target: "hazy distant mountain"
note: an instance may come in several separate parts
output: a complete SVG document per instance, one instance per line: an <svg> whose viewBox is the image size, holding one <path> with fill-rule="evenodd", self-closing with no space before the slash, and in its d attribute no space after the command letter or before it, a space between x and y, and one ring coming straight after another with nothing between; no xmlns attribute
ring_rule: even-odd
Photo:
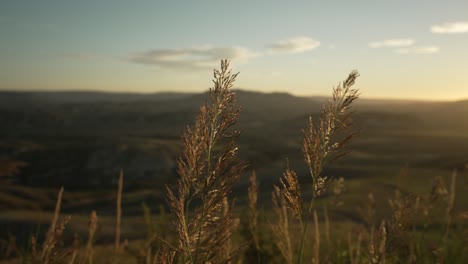
<svg viewBox="0 0 468 264"><path fill-rule="evenodd" d="M171 100L189 97L195 94L189 93L161 92L162 93L122 93L83 91L45 92L24 92L4 91L0 91L0 103L2 106L7 105L12 105L20 103L30 103L34 104L51 103L59 104L68 103L85 103L108 102L124 102L147 101L156 101Z"/></svg>
<svg viewBox="0 0 468 264"><path fill-rule="evenodd" d="M179 154L180 138L186 126L192 123L201 105L210 100L207 93L190 94L168 93L141 94L129 93L76 92L0 92L0 158L23 161L28 164L18 176L24 184L37 185L59 185L66 182L68 186L80 186L113 184L110 180L120 166L125 169L127 179L137 185L150 179L162 181L174 178L176 158ZM355 122L361 129L361 135L354 146L357 154L350 163L400 165L410 161L427 166L435 166L440 161L452 161L448 166L457 166L463 162L465 156L456 159L440 153L468 153L468 142L463 137L468 134L468 101L446 102L400 101L363 99L356 102ZM242 131L240 142L242 158L250 161L252 166L259 169L259 175L267 175L288 157L291 162L301 160L301 133L311 113L316 120L327 97L299 97L284 93L263 93L237 90L238 103L242 109L237 128Z"/></svg>
<svg viewBox="0 0 468 264"><path fill-rule="evenodd" d="M55 123L55 127L71 125L85 126L121 124L146 125L150 123L169 124L183 124L193 116L203 104L209 100L208 92L195 94L187 93L172 93L168 92L147 94L129 93L76 92L0 92L0 119L10 125L32 122L41 123L42 118L45 125ZM376 122L380 120L374 116L385 113L385 117L380 122L388 121L391 115L396 115L394 119L407 120L413 118L420 119L422 123L432 123L447 126L455 126L468 127L468 118L461 118L468 115L468 100L452 102L432 102L420 101L359 99L356 103L355 109L361 113L373 113L365 115ZM319 113L323 104L327 101L327 97L299 97L284 93L265 93L237 90L238 103L242 109L241 121L249 124L285 120L289 120L312 113ZM406 115L413 117L401 118Z"/></svg>

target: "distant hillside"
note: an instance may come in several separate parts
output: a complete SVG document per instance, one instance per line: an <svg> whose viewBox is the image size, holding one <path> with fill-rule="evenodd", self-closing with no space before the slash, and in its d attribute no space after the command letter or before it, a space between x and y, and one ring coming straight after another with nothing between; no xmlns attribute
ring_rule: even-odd
<svg viewBox="0 0 468 264"><path fill-rule="evenodd" d="M0 120L5 128L23 128L28 129L39 124L51 129L70 128L100 128L120 128L131 125L140 128L174 127L179 128L188 123L198 110L208 99L207 92L198 94L180 93L160 93L146 94L124 93L80 92L0 92ZM380 100L362 99L357 102L355 109L361 113L366 113L373 123L390 119L389 115L393 115L417 120L420 125L425 124L431 126L468 128L468 118L458 118L462 116L468 116L468 101L446 102L435 102L391 100ZM285 93L265 93L237 90L238 102L242 109L241 124L251 125L276 121L289 120L312 113L319 113L323 104L328 100L324 97L298 97ZM385 118L379 119L374 116L384 114Z"/></svg>
<svg viewBox="0 0 468 264"><path fill-rule="evenodd" d="M165 182L175 179L177 157L180 153L180 138L186 126L192 123L200 107L209 99L207 93L191 94L166 93L144 94L120 94L93 92L0 92L0 159L23 162L28 165L21 168L16 178L23 184L35 186L59 186L63 184L75 188L86 188L90 186L110 186L115 183L114 175L121 166L125 171L129 186L143 186L150 182L164 186ZM361 135L353 145L355 156L350 156L348 166L374 166L378 164L388 166L400 166L409 162L423 166L437 166L456 167L465 162L468 151L468 101L447 102L392 101L364 99L356 103L355 125L361 129ZM292 163L302 164L301 133L311 113L316 121L326 97L299 97L284 93L263 93L237 90L238 102L242 109L237 129L243 132L239 142L241 158L250 161L251 167L257 169L260 176L280 172L286 158Z"/></svg>
<svg viewBox="0 0 468 264"><path fill-rule="evenodd" d="M20 104L24 103L41 104L47 103L48 104L82 103L111 102L124 102L147 101L159 101L179 99L191 96L191 93L176 93L171 92L151 93L147 94L143 93L124 93L76 91L52 92L24 92L4 91L0 91L0 103L2 106Z"/></svg>

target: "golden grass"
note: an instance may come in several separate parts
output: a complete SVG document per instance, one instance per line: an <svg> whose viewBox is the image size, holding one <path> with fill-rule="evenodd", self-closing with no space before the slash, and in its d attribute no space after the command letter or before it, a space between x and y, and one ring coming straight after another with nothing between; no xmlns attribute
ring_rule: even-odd
<svg viewBox="0 0 468 264"><path fill-rule="evenodd" d="M310 115L309 122L304 130L303 146L304 160L308 166L312 182L311 190L313 194L306 211L304 209L304 203L297 175L294 171L287 167L282 179L280 179L280 192L283 197L286 206L292 214L299 222L301 230L301 238L297 258L297 263L303 263L303 251L309 220L313 210L313 206L315 199L323 195L332 179L321 174L326 163L338 159L346 154L344 148L358 132L350 130L352 122L351 118L352 114L351 108L352 104L359 96L357 89L352 89L356 79L359 75L357 71L352 71L346 80L333 89L333 97L322 109L318 122L314 123ZM317 248L320 241L317 232L316 235L314 250L314 262L319 263L319 251ZM289 228L283 225L277 227ZM284 234L290 234L283 229ZM281 212L278 207L276 211ZM280 205L277 202L275 206Z"/></svg>
<svg viewBox="0 0 468 264"><path fill-rule="evenodd" d="M233 184L237 182L245 166L236 161L237 149L235 142L239 133L230 129L237 121L239 110L236 105L235 94L231 90L237 74L232 74L229 68L229 63L225 60L221 62L221 69L214 71L214 87L210 89L210 100L202 107L193 127L188 129L183 137L183 154L178 163L178 170L180 177L175 191L168 187L168 195L169 205L175 217L176 228L178 233L178 244L170 247L175 251L175 258L180 262L203 263L215 261L217 262L226 261L232 257L225 252L236 224L231 212L223 205L230 203L226 200L231 191Z"/></svg>

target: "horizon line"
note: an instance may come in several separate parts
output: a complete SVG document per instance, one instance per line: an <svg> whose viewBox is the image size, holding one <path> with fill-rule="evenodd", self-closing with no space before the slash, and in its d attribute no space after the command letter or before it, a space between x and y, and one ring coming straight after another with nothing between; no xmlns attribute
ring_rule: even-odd
<svg viewBox="0 0 468 264"><path fill-rule="evenodd" d="M153 92L147 91L114 91L95 89L72 89L68 90L50 89L25 89L17 90L0 88L0 93L70 93L89 93L112 94L131 94L140 95L173 94L202 94L207 92L210 90L206 89L203 91L182 91L184 90L176 91L162 90ZM456 99L431 99L407 97L386 97L374 96L369 97L362 94L360 96L360 100L379 101L395 101L418 102L451 102L468 101L468 98L464 97ZM264 91L241 88L234 88L231 90L236 91L264 94L285 94L300 98L329 98L329 95L300 95L285 91Z"/></svg>

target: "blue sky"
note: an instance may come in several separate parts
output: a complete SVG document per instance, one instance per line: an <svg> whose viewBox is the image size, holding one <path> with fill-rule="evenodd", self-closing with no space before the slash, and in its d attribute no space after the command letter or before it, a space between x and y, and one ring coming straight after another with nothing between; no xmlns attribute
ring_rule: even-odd
<svg viewBox="0 0 468 264"><path fill-rule="evenodd" d="M468 1L400 1L396 0L338 1L202 1L125 1L121 0L41 1L1 0L0 8L0 90L90 90L147 92L170 91L204 92L211 84L212 68L217 66L222 58L231 59L234 70L240 71L236 87L267 92L280 91L300 95L328 95L332 86L345 77L354 68L362 73L358 83L364 97L445 100L468 98Z"/></svg>

